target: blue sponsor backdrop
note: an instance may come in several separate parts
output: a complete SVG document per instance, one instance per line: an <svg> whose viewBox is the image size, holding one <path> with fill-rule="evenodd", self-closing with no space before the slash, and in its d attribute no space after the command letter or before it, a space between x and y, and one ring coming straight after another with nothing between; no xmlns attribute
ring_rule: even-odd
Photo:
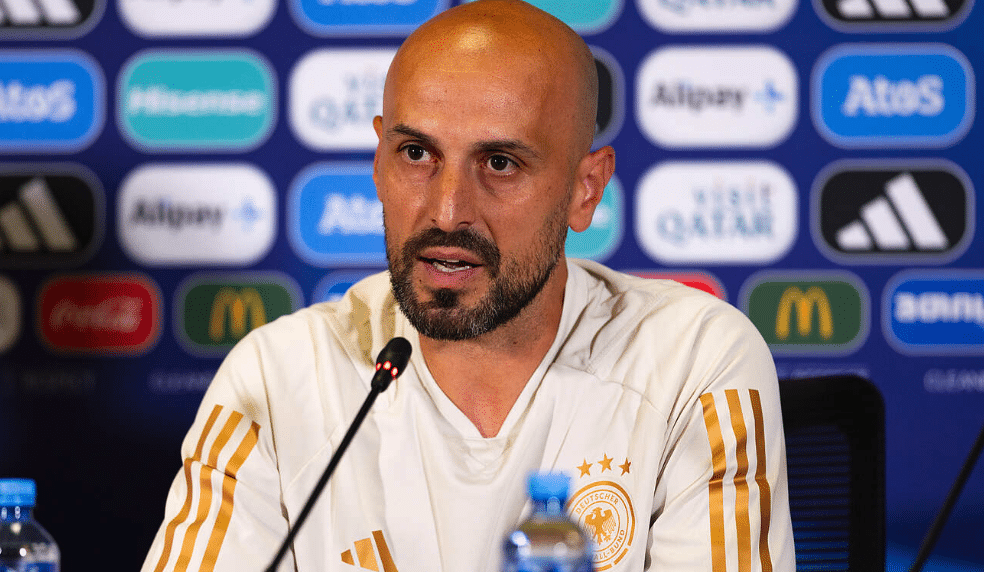
<svg viewBox="0 0 984 572"><path fill-rule="evenodd" d="M277 189L278 230L273 248L258 262L218 265L224 273L282 272L297 281L306 304L332 297L365 271L382 267L379 236L365 230L375 208L366 174L372 151L318 153L299 141L289 123L289 78L294 65L313 49L396 47L408 31L446 4L439 1L322 2L291 0L277 4L272 20L248 35L137 35L126 25L116 0L81 13L73 27L0 25L0 209L1 258L36 256L36 264L0 264L15 291L0 296L0 413L4 422L0 474L39 480L39 516L61 542L66 570L137 569L160 521L167 488L180 466L179 445L220 358L195 355L178 343L172 322L180 285L201 266L147 267L126 255L115 227L96 231L104 239L93 252L70 257L71 237L93 236L82 217L69 216L62 179L44 176L82 168L94 174L105 194L106 213L94 223L107 226L117 219L119 188L126 175L144 164L249 162L267 174ZM941 160L960 166L973 188L984 185L984 131L975 123L975 75L984 60L980 37L984 16L969 0L887 9L884 0L726 2L622 0L541 3L572 22L605 62L606 108L600 117L618 154L618 190L591 233L599 243L590 245L572 238L572 250L593 255L614 268L641 271L705 271L720 281L733 304L749 277L767 267L772 274L841 271L816 242L827 230L814 228L818 176L832 178L831 166L897 168L898 174ZM865 342L849 353L812 348L810 357L777 356L779 374L787 378L856 371L871 378L884 395L887 413L887 498L890 570L907 566L984 420L984 369L980 306L984 245L975 234L958 256L920 251L916 269L889 260L849 266L872 302ZM640 225L655 224L658 214L635 201L642 176L661 162L764 161L781 165L796 183L798 222L794 246L766 263L728 259L710 266L691 263L663 269L643 248ZM136 148L108 117L120 117L120 104L105 86L118 86L127 60L150 49L163 55L187 49L258 55L270 63L275 90L270 132L240 148ZM644 135L643 114L664 121L719 120L722 130L741 122L742 113L768 113L753 98L762 85L715 80L713 70L672 69L643 86L638 67L657 48L769 46L786 55L795 66L795 87L773 77L774 94L797 94L796 123L774 146L659 146ZM36 302L43 282L77 272L141 273L157 284L163 305L157 343L139 354L100 355L43 345L40 332L48 325ZM840 226L862 220L859 233L877 233L870 253L855 233L844 239L870 261L934 221L945 235L956 221L981 229L978 201L940 206L927 179L917 172L902 193L868 188L866 207L840 215ZM940 541L938 552L954 571L984 568L984 468L977 467ZM247 92L210 84L155 90L154 108L163 117L255 118ZM773 183L764 172L759 180L717 180L664 190L691 200L712 195L723 199L703 207L736 244L746 238L736 220L743 190ZM208 6L232 18L249 3L220 0ZM204 203L181 215L206 220L211 215ZM858 185L908 178L886 174L857 180ZM130 322L107 319L83 322L92 328ZM28 183L24 164L49 186ZM347 214L364 218L347 225L331 217ZM663 86L662 107L646 108L658 91ZM190 18L200 30L216 18ZM353 257L354 248L365 248L365 258ZM193 9L183 0L167 6ZM379 100L369 89L366 106ZM339 170L354 165L364 174Z"/></svg>

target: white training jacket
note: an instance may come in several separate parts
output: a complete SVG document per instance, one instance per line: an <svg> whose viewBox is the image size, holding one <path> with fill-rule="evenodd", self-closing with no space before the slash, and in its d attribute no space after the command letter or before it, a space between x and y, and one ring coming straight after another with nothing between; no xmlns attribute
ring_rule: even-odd
<svg viewBox="0 0 984 572"><path fill-rule="evenodd" d="M786 479L784 440L775 370L768 348L751 323L737 309L703 292L670 281L641 279L617 273L591 261L570 260L561 324L553 345L517 400L496 438L485 438L440 390L416 351L405 373L380 396L279 569L306 572L497 572L503 536L527 514L526 477L530 471L564 471L572 477L569 510L595 540L595 569L617 572L788 572L795 568ZM419 337L397 308L385 272L357 283L341 301L314 305L253 331L232 350L220 368L183 443L184 464L170 488L163 522L141 570L247 572L266 568L366 396L377 353L394 336L405 336L415 348Z"/></svg>

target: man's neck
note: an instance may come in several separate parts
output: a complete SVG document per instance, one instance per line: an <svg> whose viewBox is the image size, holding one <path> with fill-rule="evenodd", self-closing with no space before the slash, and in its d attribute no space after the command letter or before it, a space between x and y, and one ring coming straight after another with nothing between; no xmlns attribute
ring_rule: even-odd
<svg viewBox="0 0 984 572"><path fill-rule="evenodd" d="M461 341L442 341L420 336L420 348L428 369L438 385L447 396L468 418L485 438L497 435L517 399L553 344L560 324L567 277L566 266L562 258L548 283L533 302L512 320L488 333L473 339Z"/></svg>

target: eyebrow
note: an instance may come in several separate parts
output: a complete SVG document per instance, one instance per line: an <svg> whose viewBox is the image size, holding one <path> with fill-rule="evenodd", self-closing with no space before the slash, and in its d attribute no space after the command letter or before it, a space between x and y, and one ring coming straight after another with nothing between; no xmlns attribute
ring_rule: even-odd
<svg viewBox="0 0 984 572"><path fill-rule="evenodd" d="M496 140L483 141L473 145L473 150L477 152L484 153L499 151L505 151L537 160L541 159L541 155L530 146L520 141L511 139L494 139ZM397 135L402 135L416 139L429 146L436 147L436 140L431 136L405 124L398 124L389 130L390 136Z"/></svg>

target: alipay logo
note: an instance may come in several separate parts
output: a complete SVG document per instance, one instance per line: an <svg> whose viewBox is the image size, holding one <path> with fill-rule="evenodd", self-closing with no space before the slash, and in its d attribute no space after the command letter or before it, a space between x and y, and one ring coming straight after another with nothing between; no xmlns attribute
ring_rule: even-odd
<svg viewBox="0 0 984 572"><path fill-rule="evenodd" d="M369 266L386 266L382 205L376 197L371 163L321 163L310 167L297 176L290 188L288 200L288 237L298 256L313 265L326 267L340 265Z"/></svg>
<svg viewBox="0 0 984 572"><path fill-rule="evenodd" d="M937 45L895 45L888 46L851 45L834 48L821 57L813 73L813 118L819 132L831 143L844 147L906 146L927 147L943 147L953 144L965 135L971 124L974 111L974 81L970 65L962 54L949 46Z"/></svg>
<svg viewBox="0 0 984 572"><path fill-rule="evenodd" d="M967 247L974 231L974 195L968 176L957 166L949 161L845 161L834 164L818 176L813 199L813 233L818 246L832 260L848 264L905 263L941 264L957 258Z"/></svg>
<svg viewBox="0 0 984 572"><path fill-rule="evenodd" d="M450 0L289 0L291 12L300 27L317 36L350 35L406 35L433 16L448 8Z"/></svg>
<svg viewBox="0 0 984 572"><path fill-rule="evenodd" d="M8 0L3 3L3 17L0 23L0 38L7 39L18 38L59 39L79 37L89 31L98 21L105 9L105 0L37 0L33 3L15 0Z"/></svg>
<svg viewBox="0 0 984 572"><path fill-rule="evenodd" d="M600 203L596 208L591 224L588 229L580 233L576 233L568 229L565 252L568 257L577 258L585 258L600 261L609 257L617 248L622 239L624 223L624 194L620 184L614 176L605 189Z"/></svg>
<svg viewBox="0 0 984 572"><path fill-rule="evenodd" d="M969 13L974 0L913 0L907 3L896 0L814 0L814 5L819 15L832 27L846 32L893 31L913 31L917 30L940 31L951 29L964 20Z"/></svg>
<svg viewBox="0 0 984 572"><path fill-rule="evenodd" d="M355 283L378 272L377 270L363 270L357 271L342 270L330 272L315 287L312 298L311 303L332 302L340 300Z"/></svg>
<svg viewBox="0 0 984 572"><path fill-rule="evenodd" d="M206 356L221 356L251 331L301 307L303 298L295 281L287 275L274 272L239 274L194 274L178 287L174 305L174 323L178 340L190 353Z"/></svg>
<svg viewBox="0 0 984 572"><path fill-rule="evenodd" d="M774 48L764 46L732 47L671 47L657 50L647 57L641 66L636 85L636 109L638 121L644 134L655 144L671 148L704 147L769 147L777 145L788 137L796 122L798 111L797 72L788 57Z"/></svg>
<svg viewBox="0 0 984 572"><path fill-rule="evenodd" d="M938 354L977 355L984 354L984 272L976 271L953 270L949 271L905 271L895 276L886 287L882 303L883 328L888 342L901 352L908 354Z"/></svg>
<svg viewBox="0 0 984 572"><path fill-rule="evenodd" d="M163 52L145 52L134 57L125 65L119 80L118 120L121 130L133 144L146 149L164 151L195 150L244 150L256 147L268 136L274 125L276 85L271 68L260 56L248 52L216 50L175 50Z"/></svg>
<svg viewBox="0 0 984 572"><path fill-rule="evenodd" d="M206 2L197 0L120 0L118 4L124 23L137 34L147 37L241 37L256 33L268 23L274 14L276 6L276 0L211 0Z"/></svg>
<svg viewBox="0 0 984 572"><path fill-rule="evenodd" d="M361 50L323 49L309 53L298 62L291 75L289 85L289 103L290 125L300 141L318 151L341 150L374 150L378 141L371 122L375 116L381 114L383 89L388 68L396 50L369 49Z"/></svg>
<svg viewBox="0 0 984 572"><path fill-rule="evenodd" d="M621 13L623 0L601 0L581 1L559 0L529 0L529 3L547 12L561 20L580 34L593 34L603 31L611 26Z"/></svg>
<svg viewBox="0 0 984 572"><path fill-rule="evenodd" d="M867 338L870 313L868 293L858 276L844 272L793 272L781 273L766 271L753 275L743 286L739 295L741 306L775 354L813 354L846 355L854 352Z"/></svg>
<svg viewBox="0 0 984 572"><path fill-rule="evenodd" d="M0 267L28 267L75 266L88 260L101 242L104 223L104 197L96 176L82 166L56 165L10 165L0 169Z"/></svg>
<svg viewBox="0 0 984 572"><path fill-rule="evenodd" d="M105 87L102 73L94 60L80 52L64 50L46 51L9 51L0 55L0 151L12 152L25 151L66 152L81 150L91 144L103 127L105 103Z"/></svg>
<svg viewBox="0 0 984 572"><path fill-rule="evenodd" d="M712 2L705 0L640 0L639 5L642 14L651 25L665 32L673 33L704 32L745 33L771 31L784 25L792 15L797 5L797 0L738 0L726 2Z"/></svg>
<svg viewBox="0 0 984 572"><path fill-rule="evenodd" d="M151 266L230 265L247 266L255 263L271 249L276 235L276 198L273 182L256 167L245 164L218 164L156 165L152 164L138 168L123 180L118 198L117 224L121 244L126 252L140 263Z"/></svg>
<svg viewBox="0 0 984 572"><path fill-rule="evenodd" d="M640 182L636 200L636 229L638 242L646 254L663 264L767 264L777 261L791 248L797 233L797 193L795 184L788 173L777 164L763 161L745 162L668 162L658 165L647 173Z"/></svg>

